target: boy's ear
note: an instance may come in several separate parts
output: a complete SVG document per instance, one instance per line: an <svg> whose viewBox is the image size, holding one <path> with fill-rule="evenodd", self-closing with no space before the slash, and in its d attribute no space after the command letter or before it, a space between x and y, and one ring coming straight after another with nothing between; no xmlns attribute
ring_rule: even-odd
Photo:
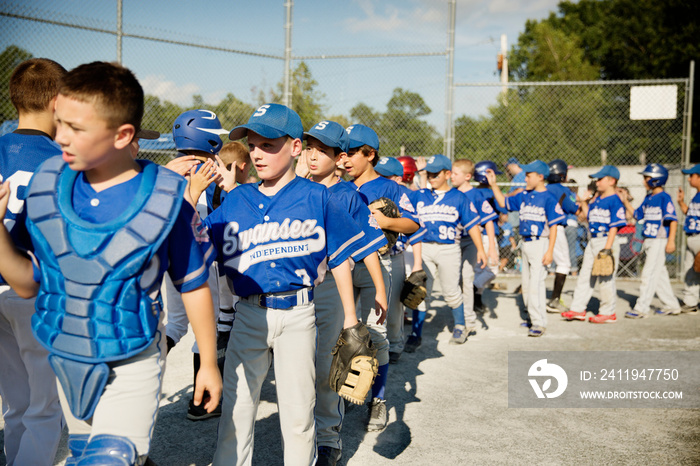
<svg viewBox="0 0 700 466"><path fill-rule="evenodd" d="M295 157L299 156L302 152L303 146L302 140L297 138L292 140L292 148L291 146L292 152L292 156Z"/></svg>
<svg viewBox="0 0 700 466"><path fill-rule="evenodd" d="M132 124L123 124L117 128L117 131L115 137L114 147L117 149L122 149L128 146L132 142L134 137L136 133L135 128Z"/></svg>

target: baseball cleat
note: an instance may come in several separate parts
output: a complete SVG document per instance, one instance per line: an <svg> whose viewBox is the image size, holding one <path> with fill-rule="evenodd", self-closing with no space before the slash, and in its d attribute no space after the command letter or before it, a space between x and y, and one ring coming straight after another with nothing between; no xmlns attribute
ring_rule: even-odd
<svg viewBox="0 0 700 466"><path fill-rule="evenodd" d="M615 314L609 315L603 315L599 314L589 318L589 322L592 323L615 323L616 321L616 316Z"/></svg>
<svg viewBox="0 0 700 466"><path fill-rule="evenodd" d="M568 321L576 320L585 321L586 317L586 311L583 311L579 312L568 310L570 311L563 312L562 311L561 316Z"/></svg>

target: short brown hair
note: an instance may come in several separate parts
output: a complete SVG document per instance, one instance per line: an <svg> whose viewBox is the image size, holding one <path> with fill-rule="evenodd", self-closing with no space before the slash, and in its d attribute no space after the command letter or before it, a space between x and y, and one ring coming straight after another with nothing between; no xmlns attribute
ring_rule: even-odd
<svg viewBox="0 0 700 466"><path fill-rule="evenodd" d="M132 124L137 132L139 131L144 107L144 96L143 89L134 75L130 70L116 63L100 62L85 63L68 72L62 82L59 93L64 96L83 102L93 103L97 112L104 118L109 128L116 128L124 124Z"/></svg>
<svg viewBox="0 0 700 466"><path fill-rule="evenodd" d="M357 148L349 149L351 150L355 150L362 152L364 157L369 157L369 156L373 151L375 154L374 158L371 161L372 166L375 167L379 161L379 157L378 150L366 144Z"/></svg>
<svg viewBox="0 0 700 466"><path fill-rule="evenodd" d="M9 82L9 92L12 103L18 112L38 112L46 110L52 99L57 96L61 80L66 74L65 68L55 61L44 58L32 58L21 63L14 69Z"/></svg>
<svg viewBox="0 0 700 466"><path fill-rule="evenodd" d="M466 159L458 159L453 162L453 168L458 168L464 172L465 173L469 174L473 174L474 170L474 165L473 161Z"/></svg>
<svg viewBox="0 0 700 466"><path fill-rule="evenodd" d="M226 165L229 170L233 164L244 163L249 164L251 161L249 150L244 144L238 141L232 141L223 145L219 153L219 156Z"/></svg>

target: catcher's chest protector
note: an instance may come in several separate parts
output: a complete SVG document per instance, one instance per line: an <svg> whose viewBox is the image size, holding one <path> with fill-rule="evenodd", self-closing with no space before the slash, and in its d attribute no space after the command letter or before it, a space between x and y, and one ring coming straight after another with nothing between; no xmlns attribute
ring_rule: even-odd
<svg viewBox="0 0 700 466"><path fill-rule="evenodd" d="M51 353L71 360L92 363L125 359L138 353L151 344L158 324L161 298L152 299L147 295L157 283L159 264L155 254L171 230L181 205L186 182L181 176L150 162L143 164L142 183L130 206L115 220L102 224L93 224L79 218L72 207L72 190L78 173L69 169L59 156L46 161L35 174L29 186L26 203L29 229L41 267L41 286L36 302L36 312L32 319L33 330L36 337Z"/></svg>

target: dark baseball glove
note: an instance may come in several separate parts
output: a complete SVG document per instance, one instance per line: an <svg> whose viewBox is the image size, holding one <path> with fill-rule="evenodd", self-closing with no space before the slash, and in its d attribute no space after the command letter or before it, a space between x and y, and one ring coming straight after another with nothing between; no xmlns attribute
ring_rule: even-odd
<svg viewBox="0 0 700 466"><path fill-rule="evenodd" d="M611 249L602 249L594 259L593 267L591 275L595 277L608 277L612 275L614 271L614 260Z"/></svg>
<svg viewBox="0 0 700 466"><path fill-rule="evenodd" d="M411 273L404 282L401 292L400 301L407 307L415 310L424 300L427 294L426 284L427 280L427 273L423 270L418 270Z"/></svg>
<svg viewBox="0 0 700 466"><path fill-rule="evenodd" d="M343 398L355 404L363 404L377 374L378 364L376 357L376 351L370 337L369 330L359 321L355 326L342 330L335 346L332 351L333 357L329 377L330 388L335 391Z"/></svg>
<svg viewBox="0 0 700 466"><path fill-rule="evenodd" d="M382 197L369 204L369 208L380 211L384 216L391 218L399 218L400 214L398 208L394 202L388 198ZM382 229L383 232L387 240L388 244L379 249L378 254L383 255L390 251L393 246L395 245L398 238L398 233L390 230Z"/></svg>

